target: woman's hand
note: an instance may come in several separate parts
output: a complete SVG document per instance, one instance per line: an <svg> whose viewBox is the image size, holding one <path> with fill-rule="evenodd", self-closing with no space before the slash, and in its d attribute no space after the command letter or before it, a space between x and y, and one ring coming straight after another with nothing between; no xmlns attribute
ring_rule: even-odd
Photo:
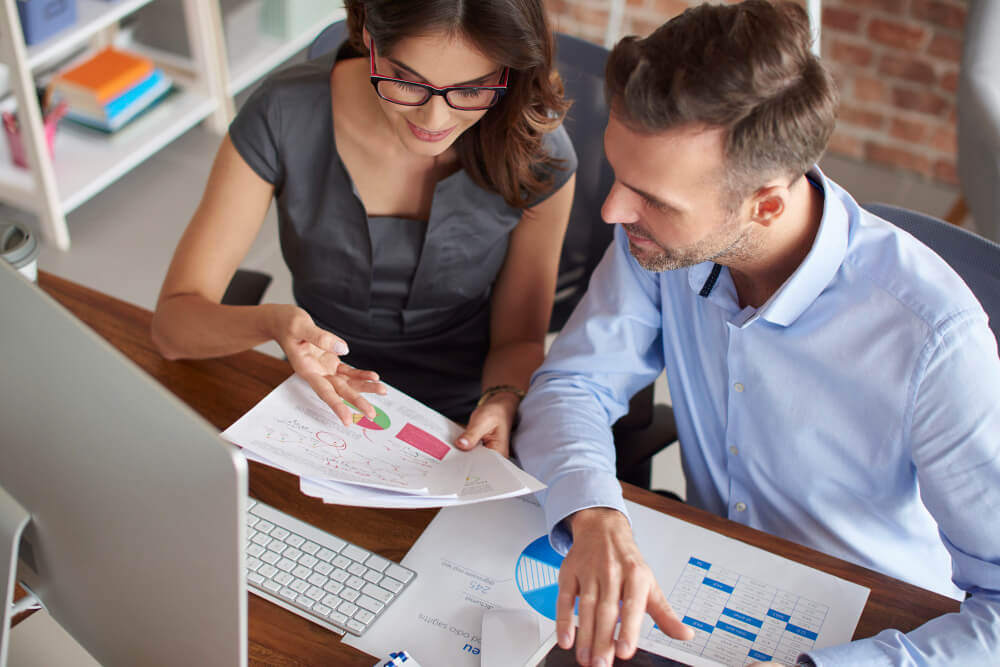
<svg viewBox="0 0 1000 667"><path fill-rule="evenodd" d="M455 444L459 449L466 450L470 449L482 441L483 445L496 451L506 457L510 456L510 436L520 399L516 394L509 392L499 392L488 399L473 412L465 431L458 439Z"/></svg>
<svg viewBox="0 0 1000 667"><path fill-rule="evenodd" d="M306 311L294 305L272 305L271 326L272 336L282 348L296 374L305 379L320 398L328 404L344 425L352 425L352 410L343 402L347 400L370 419L375 419L375 409L361 394L361 392L385 394L387 390L379 381L377 373L354 368L340 361L339 357L348 353L348 346L342 339L316 325Z"/></svg>

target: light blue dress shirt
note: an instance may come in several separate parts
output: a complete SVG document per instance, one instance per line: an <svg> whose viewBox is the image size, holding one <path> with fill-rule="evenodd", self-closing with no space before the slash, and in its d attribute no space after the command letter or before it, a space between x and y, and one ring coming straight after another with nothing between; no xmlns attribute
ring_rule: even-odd
<svg viewBox="0 0 1000 667"><path fill-rule="evenodd" d="M689 504L946 595L965 600L960 613L944 615L906 634L889 629L875 637L809 653L817 665L1000 664L1000 358L984 311L966 286L942 259L905 232L861 209L848 193L815 170L809 174L824 192L824 214L810 253L784 285L761 308L741 308L728 270L709 262L661 274L645 270L632 258L622 229L593 275L589 290L535 375L521 409L515 448L524 468L550 486L542 499L554 548L566 552L572 540L561 520L579 509L603 505L626 512L615 472L615 453L609 426L627 411L628 399L666 369L681 445Z"/></svg>

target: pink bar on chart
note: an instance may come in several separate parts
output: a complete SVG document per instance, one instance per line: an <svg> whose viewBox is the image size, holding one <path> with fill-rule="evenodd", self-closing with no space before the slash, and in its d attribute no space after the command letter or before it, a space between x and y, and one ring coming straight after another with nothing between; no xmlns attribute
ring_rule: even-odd
<svg viewBox="0 0 1000 667"><path fill-rule="evenodd" d="M435 437L410 423L407 423L400 431L396 437L419 450L441 461L451 449L447 444Z"/></svg>

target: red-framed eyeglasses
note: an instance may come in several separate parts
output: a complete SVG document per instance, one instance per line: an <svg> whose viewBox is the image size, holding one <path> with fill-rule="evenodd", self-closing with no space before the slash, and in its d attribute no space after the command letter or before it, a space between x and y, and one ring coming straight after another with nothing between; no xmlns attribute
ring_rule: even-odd
<svg viewBox="0 0 1000 667"><path fill-rule="evenodd" d="M440 88L427 84L378 75L375 66L375 49L373 40L370 45L370 59L371 65L370 80L380 98L396 104L413 107L421 106L427 103L433 95L442 96L450 107L464 111L484 110L495 106L501 99L507 88L509 68L505 67L499 85L495 86L456 86Z"/></svg>

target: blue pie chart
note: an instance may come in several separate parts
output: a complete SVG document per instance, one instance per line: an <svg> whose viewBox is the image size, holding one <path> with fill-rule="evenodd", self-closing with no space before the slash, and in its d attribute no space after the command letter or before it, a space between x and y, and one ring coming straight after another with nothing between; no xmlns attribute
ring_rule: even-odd
<svg viewBox="0 0 1000 667"><path fill-rule="evenodd" d="M547 536L542 536L532 542L523 550L516 563L515 570L515 580L518 588L526 602L538 613L554 621L556 616L559 568L563 560L562 556L552 549Z"/></svg>

